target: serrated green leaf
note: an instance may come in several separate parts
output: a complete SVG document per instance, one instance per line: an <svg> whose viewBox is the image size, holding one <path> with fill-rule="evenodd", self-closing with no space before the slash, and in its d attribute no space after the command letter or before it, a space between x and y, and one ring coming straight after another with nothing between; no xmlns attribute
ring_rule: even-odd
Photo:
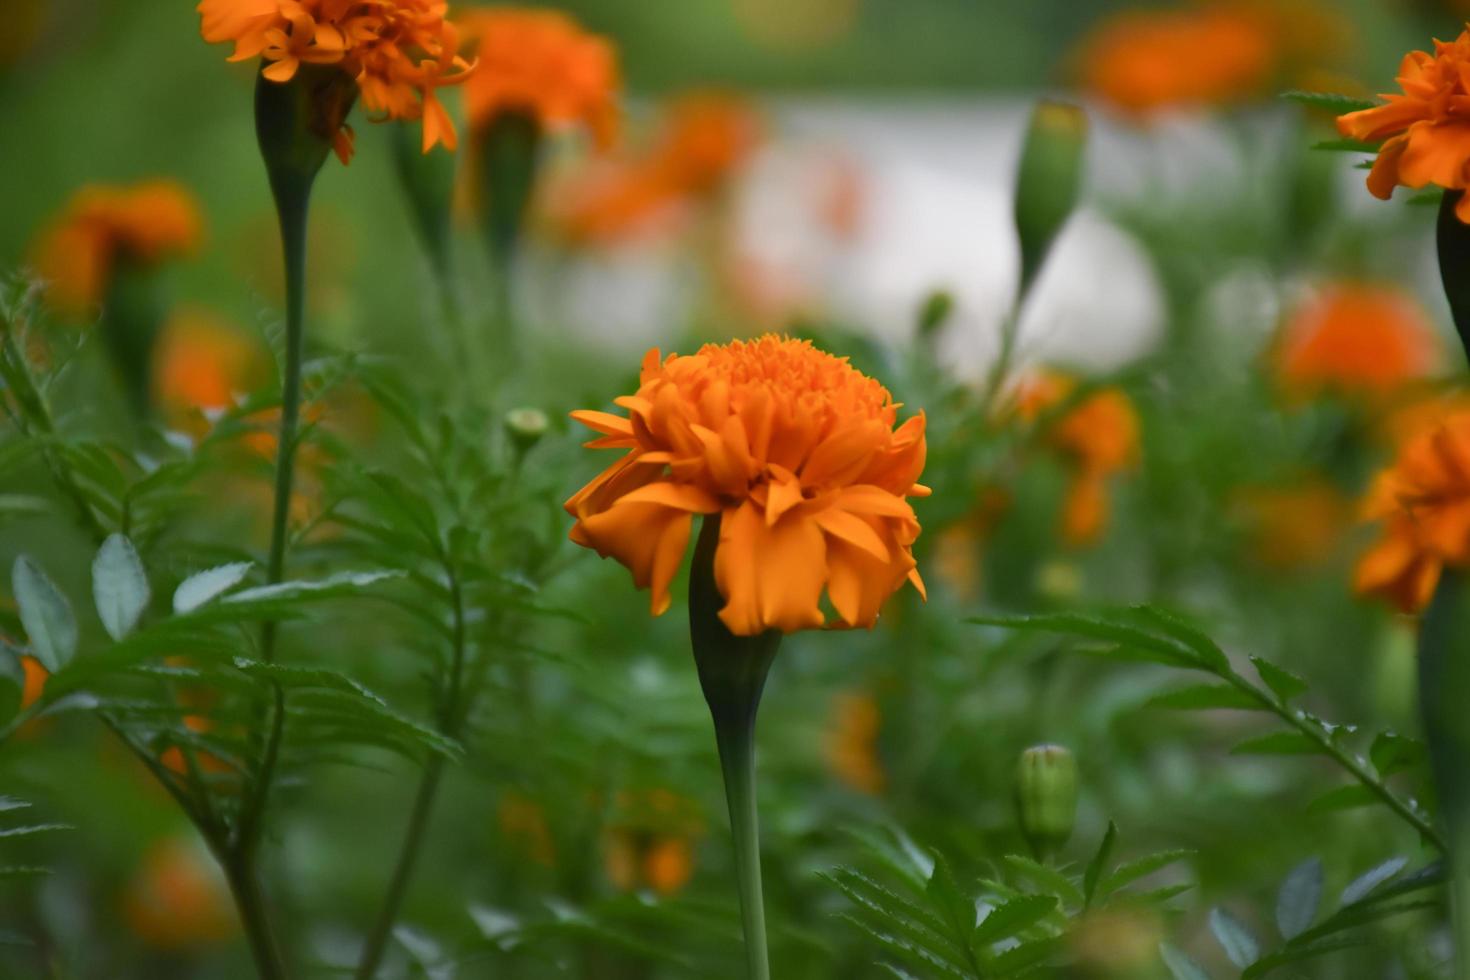
<svg viewBox="0 0 1470 980"><path fill-rule="evenodd" d="M1138 605L1131 608L1132 613L1164 631L1169 638L1182 644L1191 651L1202 668L1222 674L1229 669L1229 658L1214 640L1198 628L1177 614L1153 605Z"/></svg>
<svg viewBox="0 0 1470 980"><path fill-rule="evenodd" d="M993 959L990 964L990 972L996 977L1006 977L1015 976L1028 972L1044 964L1062 948L1063 938L1058 936L1045 938L1022 943L1006 951Z"/></svg>
<svg viewBox="0 0 1470 980"><path fill-rule="evenodd" d="M119 642L133 630L152 596L144 567L133 544L125 535L114 533L105 540L99 549L92 564L93 595L98 614L108 635Z"/></svg>
<svg viewBox="0 0 1470 980"><path fill-rule="evenodd" d="M1172 976L1174 980L1210 980L1209 975L1191 957L1167 942L1161 942L1159 946L1160 957Z"/></svg>
<svg viewBox="0 0 1470 980"><path fill-rule="evenodd" d="M1146 707L1180 710L1228 709L1243 710L1268 710L1256 698L1232 686L1220 684L1203 684L1175 690L1154 696L1145 703Z"/></svg>
<svg viewBox="0 0 1470 980"><path fill-rule="evenodd" d="M1099 894L1107 896L1132 883L1180 861L1193 857L1197 852L1190 849L1177 849L1154 853L1121 865L1110 874L1104 878L1099 887Z"/></svg>
<svg viewBox="0 0 1470 980"><path fill-rule="evenodd" d="M0 828L0 839L33 836L39 834L50 833L74 829L71 825L60 823L47 823L7 828Z"/></svg>
<svg viewBox="0 0 1470 980"><path fill-rule="evenodd" d="M926 971L937 971L940 975L958 980L975 980L968 972L931 951L885 931L854 915L845 913L841 917L861 931L885 950Z"/></svg>
<svg viewBox="0 0 1470 980"><path fill-rule="evenodd" d="M961 891L945 859L937 851L932 853L934 860L934 867L926 887L926 896L947 926L947 933L958 943L965 942L976 925L977 909L974 901Z"/></svg>
<svg viewBox="0 0 1470 980"><path fill-rule="evenodd" d="M1257 939L1241 921L1222 907L1216 907L1211 910L1209 917L1209 925L1212 933L1232 963L1239 968L1245 969L1260 958L1260 948Z"/></svg>
<svg viewBox="0 0 1470 980"><path fill-rule="evenodd" d="M1281 935L1288 941L1310 928L1317 915L1323 888L1323 867L1319 858L1313 857L1294 867L1286 876L1278 892L1276 903L1276 922Z"/></svg>
<svg viewBox="0 0 1470 980"><path fill-rule="evenodd" d="M1308 813L1328 813L1372 805L1379 799L1367 786L1355 783L1335 788L1313 800L1307 807Z"/></svg>
<svg viewBox="0 0 1470 980"><path fill-rule="evenodd" d="M963 950L948 934L948 927L929 912L895 893L855 869L840 868L831 873L820 875L835 885L850 900L863 909L873 914L879 922L893 932L900 933L915 944L956 961L963 957Z"/></svg>
<svg viewBox="0 0 1470 980"><path fill-rule="evenodd" d="M191 612L238 584L253 567L253 562L238 562L219 566L198 572L184 580L175 591L172 602L174 613L181 614Z"/></svg>
<svg viewBox="0 0 1470 980"><path fill-rule="evenodd" d="M55 673L67 665L75 655L78 641L77 624L69 602L43 570L29 556L21 555L16 558L12 572L12 586L20 617L30 642L33 653L48 672Z"/></svg>
<svg viewBox="0 0 1470 980"><path fill-rule="evenodd" d="M1293 731L1280 731L1244 740L1230 749L1231 755L1305 755L1320 754L1321 748L1317 742L1304 734Z"/></svg>
<svg viewBox="0 0 1470 980"><path fill-rule="evenodd" d="M1104 835L1097 850L1085 869L1083 883L1083 907L1091 906L1097 887L1116 840L1116 825L1110 820Z"/></svg>
<svg viewBox="0 0 1470 980"><path fill-rule="evenodd" d="M1374 739L1369 750L1369 757L1380 776L1385 778L1420 764L1426 759L1426 748L1423 742L1391 731L1380 732Z"/></svg>
<svg viewBox="0 0 1470 980"><path fill-rule="evenodd" d="M974 930L972 942L978 946L985 946L1020 935L1057 909L1057 897L1048 895L1025 895L1010 899L994 907Z"/></svg>
<svg viewBox="0 0 1470 980"><path fill-rule="evenodd" d="M377 570L365 572L343 572L317 580L294 580L254 587L230 595L221 601L225 604L278 603L289 603L306 599L316 599L354 594L382 582L403 577L404 573L396 570Z"/></svg>
<svg viewBox="0 0 1470 980"><path fill-rule="evenodd" d="M1114 642L1127 650L1129 659L1145 660L1182 668L1199 668L1203 666L1194 652L1180 644L1137 627L1098 617L1072 613L1059 613L1029 616L989 616L966 619L969 623L1010 629L1052 633Z"/></svg>
<svg viewBox="0 0 1470 980"><path fill-rule="evenodd" d="M1338 93L1325 93L1296 90L1292 90L1281 93L1281 98L1311 107L1325 110L1337 114L1343 114L1373 108L1381 104L1376 101Z"/></svg>
<svg viewBox="0 0 1470 980"><path fill-rule="evenodd" d="M1250 659L1262 680L1276 695L1281 702L1285 703L1307 691L1309 686L1302 678L1260 657L1251 655Z"/></svg>
<svg viewBox="0 0 1470 980"><path fill-rule="evenodd" d="M1004 855L1001 860L1004 865L1014 873L1055 894L1064 902L1074 906L1080 906L1084 899L1083 893L1071 879L1061 872L1022 855Z"/></svg>
<svg viewBox="0 0 1470 980"><path fill-rule="evenodd" d="M1399 874L1408 863L1407 857L1397 856L1377 865L1353 880L1343 891L1339 900L1340 906L1348 906L1363 900L1381 886Z"/></svg>

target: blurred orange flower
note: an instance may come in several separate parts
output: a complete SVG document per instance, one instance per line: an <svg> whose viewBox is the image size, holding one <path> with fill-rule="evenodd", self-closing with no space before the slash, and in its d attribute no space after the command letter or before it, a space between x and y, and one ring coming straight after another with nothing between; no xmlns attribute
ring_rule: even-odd
<svg viewBox="0 0 1470 980"><path fill-rule="evenodd" d="M687 94L670 105L651 148L635 159L617 161L597 160L552 196L553 220L562 234L575 243L597 243L626 238L641 228L654 226L656 217L690 200L717 195L750 156L760 140L760 124L753 109L739 97L713 92Z"/></svg>
<svg viewBox="0 0 1470 980"><path fill-rule="evenodd" d="M234 406L236 397L262 383L268 374L265 352L242 331L225 319L207 309L187 307L176 312L162 328L154 353L156 396L160 405L171 414L183 417Z"/></svg>
<svg viewBox="0 0 1470 980"><path fill-rule="evenodd" d="M1277 61L1274 41L1265 22L1247 12L1221 5L1166 11L1125 11L1107 19L1086 38L1080 52L1080 77L1084 90L1124 111L1141 114L1176 106L1216 105L1240 101L1260 94L1269 82Z"/></svg>
<svg viewBox="0 0 1470 980"><path fill-rule="evenodd" d="M1292 485L1252 487L1242 492L1239 499L1245 522L1252 555L1262 564L1275 569L1293 569L1316 564L1326 559L1343 536L1352 519L1351 502L1329 481L1313 477Z"/></svg>
<svg viewBox="0 0 1470 980"><path fill-rule="evenodd" d="M129 186L89 185L78 190L40 238L34 250L35 269L48 286L48 296L58 309L75 316L102 302L116 268L126 264L150 269L168 258L196 250L202 235L202 221L195 197L176 181L158 178Z"/></svg>
<svg viewBox="0 0 1470 980"><path fill-rule="evenodd" d="M1371 142L1384 141L1367 179L1368 190L1376 197L1387 200L1398 185L1419 189L1431 184L1450 190L1462 190L1470 185L1470 28L1451 42L1435 41L1435 52L1412 51L1402 59L1397 80L1403 94L1384 94L1385 104L1338 117L1337 127L1344 137ZM1470 221L1470 196L1460 199L1455 211L1461 221Z"/></svg>
<svg viewBox="0 0 1470 980"><path fill-rule="evenodd" d="M1084 90L1126 112L1144 116L1168 108L1227 105L1261 97L1280 84L1306 88L1337 76L1330 69L1350 47L1353 39L1352 26L1337 9L1315 0L1209 0L1168 10L1130 10L1107 18L1086 38L1079 52L1079 75Z"/></svg>
<svg viewBox="0 0 1470 980"><path fill-rule="evenodd" d="M24 675L24 683L20 706L21 710L28 708L41 697L49 674L45 667L36 658L29 656L21 656L20 661Z"/></svg>
<svg viewBox="0 0 1470 980"><path fill-rule="evenodd" d="M1331 284L1298 307L1281 331L1273 350L1273 369L1282 388L1294 396L1311 396L1326 390L1346 394L1380 395L1430 373L1436 361L1437 343L1429 316L1414 299L1396 287L1356 283Z"/></svg>
<svg viewBox="0 0 1470 980"><path fill-rule="evenodd" d="M1392 466L1377 476L1363 506L1363 518L1385 523L1379 541L1362 557L1356 570L1355 587L1360 594L1381 596L1408 614L1422 610L1428 604L1444 565L1460 566L1470 560L1470 412L1460 411L1405 442Z"/></svg>
<svg viewBox="0 0 1470 980"><path fill-rule="evenodd" d="M866 692L845 692L835 696L832 703L832 711L824 741L824 752L828 767L837 778L856 791L872 795L881 794L886 784L886 773L876 748L882 720L881 710L876 700Z"/></svg>
<svg viewBox="0 0 1470 980"><path fill-rule="evenodd" d="M478 65L464 91L470 127L480 132L503 112L521 112L530 115L545 129L584 124L601 147L611 144L618 122L617 97L620 81L615 49L606 38L586 32L570 16L550 10L507 7L469 10L458 19L467 37L475 43Z"/></svg>
<svg viewBox="0 0 1470 980"><path fill-rule="evenodd" d="M666 789L620 793L616 815L606 837L604 848L605 871L610 882L622 892L645 887L664 897L678 893L688 883L694 872L694 838L703 832L703 824L695 804Z"/></svg>
<svg viewBox="0 0 1470 980"><path fill-rule="evenodd" d="M1109 509L1107 482L1111 476L1136 464L1139 451L1138 419L1130 399L1120 388L1105 387L1085 396L1054 418L1047 417L1051 410L1060 408L1076 389L1076 380L1052 371L1040 371L1021 382L1015 397L1016 410L1021 419L1045 424L1044 442L1061 456L1071 470L1071 480L1062 515L1062 537L1075 548L1093 543L1105 527Z"/></svg>
<svg viewBox="0 0 1470 980"><path fill-rule="evenodd" d="M355 80L365 107L387 119L422 120L424 153L440 142L453 151L458 140L453 122L435 93L438 88L464 81L473 67L459 55L459 33L445 18L446 4L439 0L373 0L369 4L350 0L200 0L201 36L209 43L234 42L231 62L262 57L264 78L284 84L295 77L302 64L336 65ZM336 152L345 164L352 154L352 130L337 120Z"/></svg>
<svg viewBox="0 0 1470 980"><path fill-rule="evenodd" d="M535 863L548 867L555 866L556 850L544 809L540 804L517 792L509 791L499 801L497 817L501 835L514 844Z"/></svg>
<svg viewBox="0 0 1470 980"><path fill-rule="evenodd" d="M714 558L714 582L727 603L718 615L732 634L749 636L774 628L786 632L824 626L826 619L819 602L825 588L841 627L872 626L884 601L907 580L923 589L910 548L921 529L906 498L930 493L916 482L925 463L925 420L922 412L896 428L898 406L883 385L805 341L766 335L756 340L704 346L696 355L661 358L657 348L645 355L638 393L614 399L631 417L596 411L575 411L572 417L603 434L588 447L627 449L627 454L568 500L565 507L576 519L571 539L629 567L639 588L650 588L652 613L661 614L670 605L669 586L686 550L694 514L720 515L719 539Z"/></svg>
<svg viewBox="0 0 1470 980"><path fill-rule="evenodd" d="M157 842L146 853L124 895L124 917L132 931L147 944L157 948L174 950L214 944L229 939L237 929L236 920L226 886L217 868L200 846L189 840L174 838Z"/></svg>

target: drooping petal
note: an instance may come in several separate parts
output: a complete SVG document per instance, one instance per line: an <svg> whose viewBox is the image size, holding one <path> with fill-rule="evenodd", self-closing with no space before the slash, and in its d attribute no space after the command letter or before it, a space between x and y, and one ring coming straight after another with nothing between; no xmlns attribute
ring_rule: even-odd
<svg viewBox="0 0 1470 980"><path fill-rule="evenodd" d="M823 535L815 522L792 514L768 528L754 502L748 501L724 511L714 563L716 584L727 605L718 613L728 629L737 635L756 635L770 628L788 632L820 627L824 619L819 603L827 573L826 547Z"/></svg>

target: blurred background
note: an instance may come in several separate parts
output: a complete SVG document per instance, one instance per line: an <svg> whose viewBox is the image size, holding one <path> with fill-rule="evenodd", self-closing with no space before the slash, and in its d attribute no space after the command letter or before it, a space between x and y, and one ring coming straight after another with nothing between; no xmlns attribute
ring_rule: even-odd
<svg viewBox="0 0 1470 980"><path fill-rule="evenodd" d="M1358 155L1310 150L1335 136L1330 115L1278 98L1287 88L1364 95L1388 91L1402 53L1463 30L1468 5L1442 0L1225 0L1197 3L960 0L582 0L554 4L615 45L625 85L621 137L605 150L576 131L553 135L517 270L518 369L494 382L496 408L538 407L553 423L526 463L550 521L525 548L548 551L547 601L581 614L527 627L524 656L497 670L465 764L452 778L384 976L737 977L740 945L716 763L678 612L654 621L622 569L566 546L556 506L598 469L564 414L634 391L641 356L774 329L808 335L875 375L931 423L930 499L919 506L929 603L901 595L873 634L805 634L790 640L770 684L760 740L767 883L778 977L878 977L882 951L842 918L847 900L817 874L864 861L875 839L938 848L977 877L1023 846L1011 799L1017 753L1038 741L1067 744L1078 756L1083 794L1069 862L1084 863L1112 818L1124 855L1191 847L1183 897L1084 923L1069 937L1070 976L1166 977L1156 944L1168 938L1220 976L1234 975L1204 923L1215 903L1268 931L1273 891L1288 867L1321 854L1333 895L1366 868L1402 853L1422 863L1422 843L1377 808L1326 814L1305 805L1341 778L1316 761L1241 758L1226 751L1254 722L1234 714L1181 716L1142 707L1172 676L1065 655L1059 645L961 625L976 612L1160 600L1200 614L1233 656L1267 655L1312 680L1311 709L1366 731L1413 728L1412 629L1391 610L1352 594L1352 568L1373 533L1356 519L1371 478L1460 365L1432 254L1434 207L1368 196ZM168 312L158 345L158 397L185 412L212 408L197 379L248 388L278 342L282 287L275 220L250 121L254 68L201 41L191 4L124 0L0 0L0 266L44 265L46 240L79 189L168 178L196 201L198 235L162 269ZM0 780L73 829L9 856L54 873L0 886L0 976L237 978L249 969L213 865L161 792L84 718L64 717L4 751ZM353 163L328 162L314 199L308 304L314 350L380 356L403 368L435 402L437 378L456 367L442 293L394 169L393 132L357 110ZM323 977L350 964L407 811L416 773L393 759L316 776L279 807L272 869L283 917ZM961 411L992 379L1021 275L1011 198L1031 107L1043 96L1083 105L1089 124L1083 196L1022 309L1004 399ZM358 622L293 639L418 715L429 711L424 669L394 623ZM1308 977L1432 977L1441 958L1432 916L1383 926L1368 950L1301 968ZM0 559L41 554L80 590L91 552L63 516L24 513L0 523ZM484 251L461 171L448 288L472 329L490 305ZM196 532L260 541L260 466L190 515ZM63 385L77 429L106 425L127 398L97 357ZM381 414L352 400L331 407L344 439L381 455ZM705 161L704 180L672 189L638 179L667 153ZM56 327L84 340L98 312L57 308ZM0 471L0 494L40 493L43 475Z"/></svg>

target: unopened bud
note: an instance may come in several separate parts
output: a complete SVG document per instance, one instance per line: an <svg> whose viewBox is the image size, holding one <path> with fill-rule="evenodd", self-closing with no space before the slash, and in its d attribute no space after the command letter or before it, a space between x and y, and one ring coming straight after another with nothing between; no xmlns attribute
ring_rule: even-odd
<svg viewBox="0 0 1470 980"><path fill-rule="evenodd" d="M549 419L542 410L532 407L523 407L508 412L504 420L505 429L518 453L523 454L531 449L544 435L549 425Z"/></svg>
<svg viewBox="0 0 1470 980"><path fill-rule="evenodd" d="M1051 246L1076 205L1079 195L1088 124L1084 110L1074 105L1043 101L1033 111L1024 142L1018 172L1014 201L1015 221L1021 249L1021 279L1020 294L1023 298L1037 276Z"/></svg>
<svg viewBox="0 0 1470 980"><path fill-rule="evenodd" d="M926 297L920 310L918 318L918 334L921 339L931 339L946 323L953 311L954 299L952 294L944 290L935 290Z"/></svg>
<svg viewBox="0 0 1470 980"><path fill-rule="evenodd" d="M1046 858L1056 853L1071 836L1075 821L1078 793L1076 761L1069 749L1058 745L1047 744L1028 748L1021 755L1017 770L1016 797L1020 830L1038 858Z"/></svg>

